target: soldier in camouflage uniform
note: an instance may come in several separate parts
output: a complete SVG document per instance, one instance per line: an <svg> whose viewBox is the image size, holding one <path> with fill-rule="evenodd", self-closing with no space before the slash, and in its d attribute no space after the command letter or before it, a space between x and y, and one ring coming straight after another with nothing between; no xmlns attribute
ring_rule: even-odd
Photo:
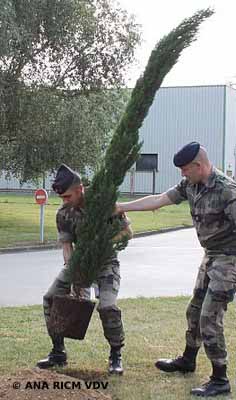
<svg viewBox="0 0 236 400"><path fill-rule="evenodd" d="M186 312L188 327L186 333L186 347L183 355L174 359L161 359L157 361L156 367L167 372L179 371L185 373L194 371L196 367L196 357L202 342L203 342L206 353L212 364L212 375L209 381L201 387L192 389L191 394L206 397L230 392L230 385L226 374L227 354L223 329L223 317L229 302L233 301L236 288L236 183L211 165L205 149L196 142L191 142L174 155L174 164L181 169L183 178L179 184L159 195L149 196L133 202L117 204L117 212L148 210L154 210L167 205L178 204L184 200L188 200L193 221L200 243L205 250L205 254L199 270L192 298Z"/></svg>
<svg viewBox="0 0 236 400"><path fill-rule="evenodd" d="M90 298L90 288L82 289L75 284L71 287L68 272L67 265L73 250L73 244L79 240L77 229L84 215L84 189L79 175L64 164L58 170L52 189L59 194L63 201L63 205L60 208L57 213L56 219L59 239L62 244L65 265L43 298L43 302L45 319L47 324L50 317L50 313L54 295L59 294L63 295L71 293L71 288L76 296L84 298ZM121 349L124 344L124 334L120 310L116 304L120 283L120 275L119 262L115 254L101 269L97 279L97 283L99 290L99 303L97 308L103 325L104 335L109 343L111 348L109 360L109 373L123 374L121 354ZM63 366L67 364L67 356L65 350L63 337L56 336L49 332L52 340L53 348L46 359L41 360L36 364L40 368L48 368L57 365ZM128 219L123 213L121 219L123 230L121 234L128 234L130 238L132 234Z"/></svg>

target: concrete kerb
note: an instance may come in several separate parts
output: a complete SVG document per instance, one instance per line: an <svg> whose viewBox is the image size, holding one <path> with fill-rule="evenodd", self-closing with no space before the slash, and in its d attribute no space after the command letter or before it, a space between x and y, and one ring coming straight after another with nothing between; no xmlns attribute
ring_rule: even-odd
<svg viewBox="0 0 236 400"><path fill-rule="evenodd" d="M165 228L157 230L141 232L137 233L135 233L133 237L134 239L137 238L153 235L155 235L165 233L172 232L180 230L193 228L193 225L189 225L191 226L180 226L169 228Z"/></svg>
<svg viewBox="0 0 236 400"><path fill-rule="evenodd" d="M60 249L61 247L60 245L55 242L55 243L39 245L35 245L18 247L0 248L0 255L2 254L26 252L40 251L53 250Z"/></svg>
<svg viewBox="0 0 236 400"><path fill-rule="evenodd" d="M28 252L39 251L54 250L59 249L62 247L56 242L53 243L40 245L34 245L18 247L0 248L0 254L14 253L21 252ZM157 230L135 233L133 237L134 239L137 238L143 237L160 234L177 231L180 230L193 228L193 226L176 226L178 227L169 228L165 228Z"/></svg>

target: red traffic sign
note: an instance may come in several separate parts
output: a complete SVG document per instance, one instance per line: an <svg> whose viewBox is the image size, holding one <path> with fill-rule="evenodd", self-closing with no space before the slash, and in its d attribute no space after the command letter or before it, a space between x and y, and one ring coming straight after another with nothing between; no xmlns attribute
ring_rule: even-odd
<svg viewBox="0 0 236 400"><path fill-rule="evenodd" d="M48 199L48 195L46 190L44 189L37 189L35 192L35 200L37 204L42 205L46 204L46 203Z"/></svg>

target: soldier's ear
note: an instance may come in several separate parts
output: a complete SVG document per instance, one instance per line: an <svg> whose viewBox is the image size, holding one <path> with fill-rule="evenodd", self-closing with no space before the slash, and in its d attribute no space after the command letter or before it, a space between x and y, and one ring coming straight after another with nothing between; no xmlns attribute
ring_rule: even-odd
<svg viewBox="0 0 236 400"><path fill-rule="evenodd" d="M78 192L82 194L84 193L84 187L82 183L78 186Z"/></svg>

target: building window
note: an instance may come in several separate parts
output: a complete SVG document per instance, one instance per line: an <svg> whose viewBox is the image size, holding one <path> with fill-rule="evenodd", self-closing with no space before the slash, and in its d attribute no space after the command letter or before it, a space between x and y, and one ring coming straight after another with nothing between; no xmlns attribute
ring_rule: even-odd
<svg viewBox="0 0 236 400"><path fill-rule="evenodd" d="M141 154L139 158L136 163L136 171L158 171L158 154Z"/></svg>

